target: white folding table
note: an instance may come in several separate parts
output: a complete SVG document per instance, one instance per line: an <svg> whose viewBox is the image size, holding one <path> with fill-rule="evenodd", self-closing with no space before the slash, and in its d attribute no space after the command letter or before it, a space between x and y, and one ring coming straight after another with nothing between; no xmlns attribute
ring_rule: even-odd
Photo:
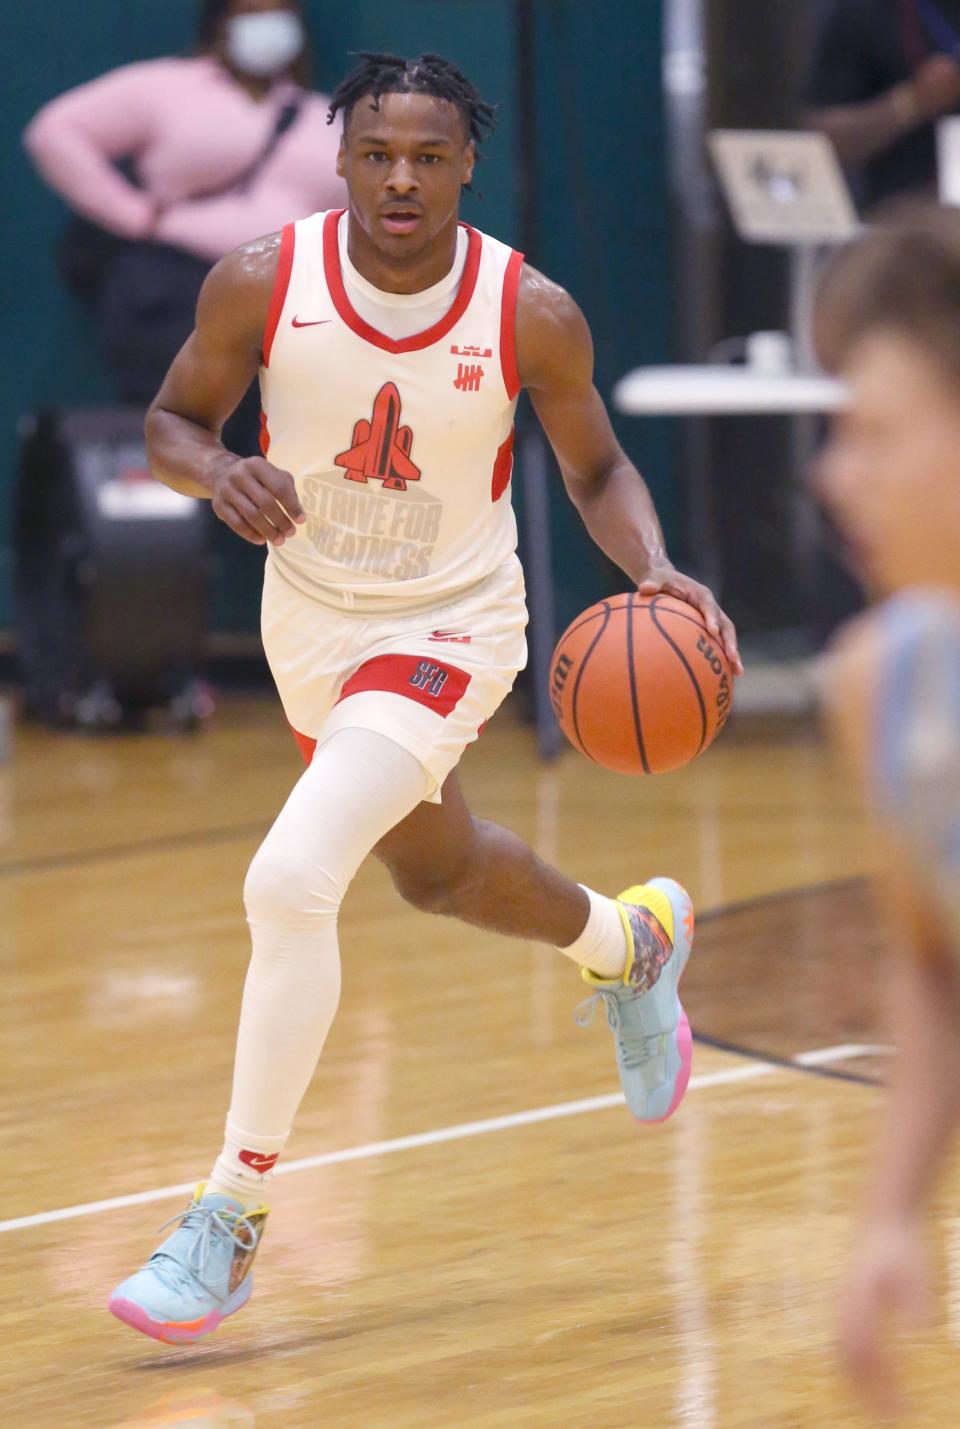
<svg viewBox="0 0 960 1429"><path fill-rule="evenodd" d="M846 400L846 388L841 382L816 372L787 371L774 373L745 366L737 367L716 364L659 366L634 369L618 381L613 391L613 404L621 413L637 416L715 417L722 416L789 416L794 419L793 466L797 485L792 538L801 566L808 567L817 540L816 523L810 503L802 498L802 479L817 444L817 416L840 409ZM699 576L719 592L719 561L712 529L709 473L705 470L691 473L688 483L689 537Z"/></svg>
<svg viewBox="0 0 960 1429"><path fill-rule="evenodd" d="M716 365L686 366L677 365L640 368L626 374L614 387L613 402L618 410L630 415L684 415L688 416L814 414L837 410L845 401L845 387L840 381L818 374L790 373L768 373L745 367L729 367Z"/></svg>

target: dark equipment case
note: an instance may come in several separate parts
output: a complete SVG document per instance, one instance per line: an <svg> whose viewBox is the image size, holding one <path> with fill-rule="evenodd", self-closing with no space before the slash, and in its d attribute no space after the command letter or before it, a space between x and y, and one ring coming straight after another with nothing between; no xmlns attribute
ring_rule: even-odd
<svg viewBox="0 0 960 1429"><path fill-rule="evenodd" d="M52 723L92 728L139 724L149 709L162 706L180 727L194 727L210 701L200 680L207 624L209 557L208 503L179 495L154 480L147 468L142 409L120 407L45 412L23 420L19 473L14 495L13 522L15 635L24 689L24 714Z"/></svg>

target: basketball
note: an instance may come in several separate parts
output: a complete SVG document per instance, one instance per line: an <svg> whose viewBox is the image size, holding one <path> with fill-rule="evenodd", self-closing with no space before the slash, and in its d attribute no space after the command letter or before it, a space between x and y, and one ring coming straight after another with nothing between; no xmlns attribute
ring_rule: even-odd
<svg viewBox="0 0 960 1429"><path fill-rule="evenodd" d="M644 596L632 592L605 599L578 615L559 640L551 663L550 696L558 722L571 744L588 758L614 771L638 775L663 773L684 766L708 748L723 727L731 708L733 677L723 649L706 628L699 612L687 603L667 595Z"/></svg>

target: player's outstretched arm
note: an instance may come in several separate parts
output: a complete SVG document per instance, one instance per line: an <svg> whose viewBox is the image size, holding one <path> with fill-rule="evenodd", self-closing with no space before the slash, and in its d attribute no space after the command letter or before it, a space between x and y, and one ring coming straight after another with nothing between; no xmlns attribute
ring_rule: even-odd
<svg viewBox="0 0 960 1429"><path fill-rule="evenodd" d="M296 494L293 477L260 457L241 458L226 450L219 437L224 423L237 406L260 367L263 335L277 263L280 235L272 235L243 246L220 261L205 280L198 304L195 329L174 361L146 418L147 450L152 471L163 483L185 494L211 500L215 514L237 534L253 544L281 544L305 518Z"/></svg>
<svg viewBox="0 0 960 1429"><path fill-rule="evenodd" d="M676 570L667 556L661 527L647 486L616 440L603 402L593 383L593 342L584 316L568 293L526 265L518 294L516 330L518 371L557 458L567 490L595 543L629 576L643 594L665 591L698 607L710 632L721 642L736 673L742 673L735 630L707 587Z"/></svg>

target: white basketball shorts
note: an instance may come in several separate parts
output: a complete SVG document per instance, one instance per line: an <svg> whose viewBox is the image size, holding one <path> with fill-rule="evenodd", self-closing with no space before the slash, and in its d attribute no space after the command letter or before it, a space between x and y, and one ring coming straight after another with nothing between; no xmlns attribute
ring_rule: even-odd
<svg viewBox="0 0 960 1429"><path fill-rule="evenodd" d="M308 762L315 747L343 728L366 728L385 735L413 754L437 783L430 800L439 802L441 785L510 690L527 657L525 631L527 617L522 569L515 559L455 599L395 613L365 614L356 609L334 610L291 585L267 559L260 624L265 653L288 720Z"/></svg>

